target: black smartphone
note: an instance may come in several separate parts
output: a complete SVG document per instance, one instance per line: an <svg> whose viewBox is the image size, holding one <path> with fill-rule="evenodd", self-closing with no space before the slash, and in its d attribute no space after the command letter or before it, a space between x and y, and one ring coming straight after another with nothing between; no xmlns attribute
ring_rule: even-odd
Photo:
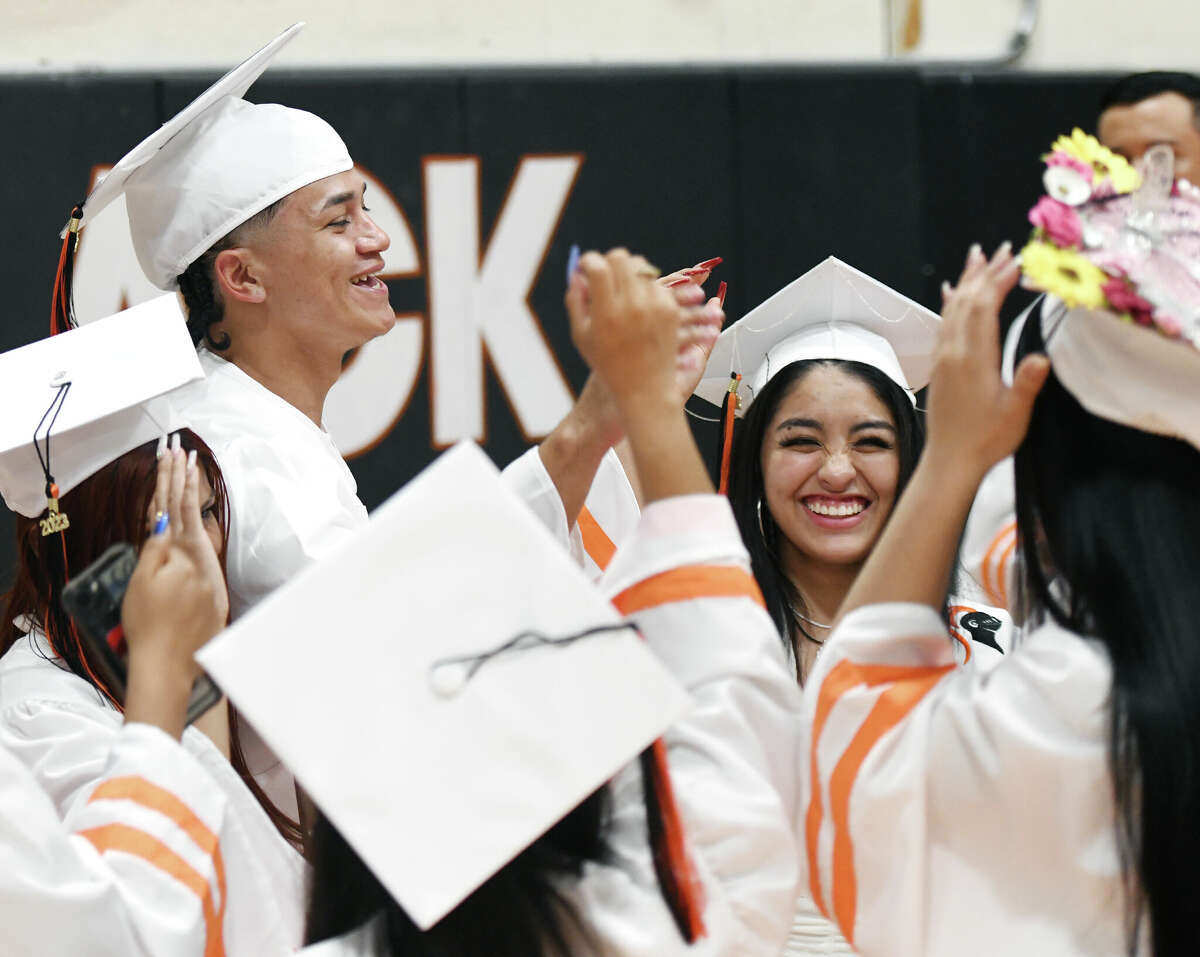
<svg viewBox="0 0 1200 957"><path fill-rule="evenodd" d="M121 607L125 592L137 562L137 553L130 544L120 543L112 546L90 565L67 583L62 595L62 604L81 634L96 654L92 655L100 677L119 700L124 701L127 679L127 651L121 626ZM206 674L201 674L193 686L185 721L190 724L217 703L222 695L219 689Z"/></svg>

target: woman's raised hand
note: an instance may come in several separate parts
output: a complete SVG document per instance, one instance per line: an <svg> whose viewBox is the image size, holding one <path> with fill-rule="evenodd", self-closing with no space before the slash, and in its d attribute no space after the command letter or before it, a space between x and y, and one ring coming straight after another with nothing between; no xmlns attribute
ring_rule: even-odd
<svg viewBox="0 0 1200 957"><path fill-rule="evenodd" d="M606 254L591 252L581 257L579 270L572 279L566 300L574 341L588 364L610 390L619 408L634 397L644 399L651 396L680 407L692 390L679 385L680 372L698 376L723 318L718 301L705 305L702 289L692 281L672 287L652 280L652 270L643 258L618 248Z"/></svg>
<svg viewBox="0 0 1200 957"><path fill-rule="evenodd" d="M130 699L127 703L127 717L131 710L135 680L150 675L138 683L140 692L149 684L162 685L154 694L182 694L183 706L199 670L193 654L224 627L228 616L227 589L215 548L204 530L199 507L200 474L193 454L187 455L176 445L160 457L151 518L152 525L161 524L160 516L166 515L165 528L147 538L122 603L122 621L130 656Z"/></svg>
<svg viewBox="0 0 1200 957"><path fill-rule="evenodd" d="M678 371L681 331L689 322L700 319L707 309L702 289L691 281L671 288L654 281L655 271L642 259L620 248L604 255L592 251L581 257L579 270L572 276L566 299L574 342L592 370L608 390L630 444L645 503L672 496L710 492L712 487L681 410L690 390L681 395Z"/></svg>
<svg viewBox="0 0 1200 957"><path fill-rule="evenodd" d="M679 331L679 349L676 362L676 377L680 395L686 401L698 384L724 322L723 294L708 299L701 310L689 312L688 317L681 325ZM695 289L702 287L721 260L717 257L661 277L657 282L675 292L680 303L686 307L694 303Z"/></svg>
<svg viewBox="0 0 1200 957"><path fill-rule="evenodd" d="M967 467L982 476L991 466L1013 453L1026 434L1035 399L1050 369L1046 356L1027 356L1016 369L1012 386L1004 384L1000 369L999 313L1002 303L1019 278L1019 261L1005 242L989 261L976 244L971 250L956 287L943 286L943 308L929 392L927 454Z"/></svg>

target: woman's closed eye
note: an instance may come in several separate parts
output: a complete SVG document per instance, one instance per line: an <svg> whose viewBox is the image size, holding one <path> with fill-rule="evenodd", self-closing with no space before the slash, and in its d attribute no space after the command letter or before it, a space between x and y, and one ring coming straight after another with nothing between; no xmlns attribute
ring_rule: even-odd
<svg viewBox="0 0 1200 957"><path fill-rule="evenodd" d="M810 436L796 435L783 438L780 442L780 446L784 448L796 448L802 450L812 450L820 447L821 443L816 439Z"/></svg>

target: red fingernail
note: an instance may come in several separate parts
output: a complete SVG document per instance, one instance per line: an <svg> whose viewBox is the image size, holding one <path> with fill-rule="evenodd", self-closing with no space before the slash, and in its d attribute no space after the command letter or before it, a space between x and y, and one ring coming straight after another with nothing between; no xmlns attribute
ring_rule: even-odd
<svg viewBox="0 0 1200 957"><path fill-rule="evenodd" d="M691 267L681 271L688 276L694 276L703 274L707 274L710 270L698 267Z"/></svg>
<svg viewBox="0 0 1200 957"><path fill-rule="evenodd" d="M672 281L666 284L669 289L692 281L690 278L686 276Z"/></svg>
<svg viewBox="0 0 1200 957"><path fill-rule="evenodd" d="M725 300L727 289L727 282L722 281L718 288L717 297L721 306L723 307Z"/></svg>
<svg viewBox="0 0 1200 957"><path fill-rule="evenodd" d="M704 271L710 271L723 262L723 257L716 257L700 263L693 267L697 270Z"/></svg>

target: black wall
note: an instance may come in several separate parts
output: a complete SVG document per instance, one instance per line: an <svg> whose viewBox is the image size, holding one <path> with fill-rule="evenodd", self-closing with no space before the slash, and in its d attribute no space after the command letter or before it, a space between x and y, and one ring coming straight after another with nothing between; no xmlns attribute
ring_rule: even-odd
<svg viewBox="0 0 1200 957"><path fill-rule="evenodd" d="M387 185L423 243L422 156L467 153L481 157L481 235L489 234L519 159L529 153L580 153L585 159L529 301L575 390L586 373L569 341L561 305L565 256L572 241L591 248L627 244L668 270L719 254L726 260L715 277L730 282L726 310L731 320L831 253L936 309L941 279L954 277L970 242L1023 241L1029 228L1023 217L1040 192L1040 156L1056 134L1077 125L1091 130L1106 75L943 74L887 69L813 68L732 69L322 73L270 73L253 88L249 98L307 108L327 118L342 134L355 158ZM0 270L8 301L0 327L0 349L7 350L45 335L59 229L86 189L93 164L110 163L204 88L212 76L136 76L0 79L0 128L8 132L0 159L0 186L8 219ZM382 443L352 462L364 501L374 507L431 459L427 372L422 374L404 416ZM487 449L503 465L526 444L494 377L488 381ZM426 309L424 277L391 281L393 304L398 311ZM0 518L0 582L8 582L12 518L5 510ZM711 445L716 427L699 424L701 444Z"/></svg>

